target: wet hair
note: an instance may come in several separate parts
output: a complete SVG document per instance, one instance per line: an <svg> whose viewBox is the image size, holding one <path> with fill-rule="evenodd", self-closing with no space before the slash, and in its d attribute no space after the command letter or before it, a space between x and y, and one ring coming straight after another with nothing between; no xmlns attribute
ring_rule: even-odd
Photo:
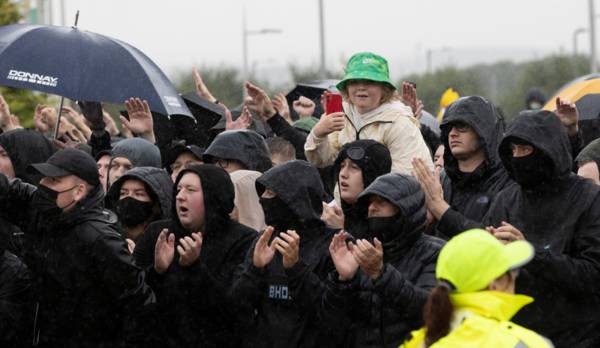
<svg viewBox="0 0 600 348"><path fill-rule="evenodd" d="M291 160L296 160L296 155L294 146L287 140L283 138L279 137L273 137L266 140L267 145L270 151L271 155L279 154L285 158Z"/></svg>
<svg viewBox="0 0 600 348"><path fill-rule="evenodd" d="M425 305L423 315L426 329L425 344L427 348L448 334L450 330L450 323L452 319L454 308L449 297L449 293L451 290L451 285L443 281L432 290Z"/></svg>
<svg viewBox="0 0 600 348"><path fill-rule="evenodd" d="M395 91L392 87L385 83L378 82L374 81L368 81L371 83L379 85L382 89L382 96L380 101L380 105L390 102L394 99L394 95ZM349 102L350 104L350 101L348 93L348 83L350 83L353 81L350 81L344 85L343 89L340 92L345 100Z"/></svg>

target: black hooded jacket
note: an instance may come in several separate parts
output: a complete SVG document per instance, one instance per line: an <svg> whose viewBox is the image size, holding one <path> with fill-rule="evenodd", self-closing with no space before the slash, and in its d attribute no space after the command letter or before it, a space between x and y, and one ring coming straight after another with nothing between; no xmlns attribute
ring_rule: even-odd
<svg viewBox="0 0 600 348"><path fill-rule="evenodd" d="M365 139L344 144L339 153L333 165L333 170L336 182L339 187L339 174L341 170L342 162L349 157L348 150L352 148L355 149L361 148L365 155L360 159L349 159L361 168L364 188L368 187L378 176L386 174L390 172L392 163L389 150L382 144L376 141ZM366 219L367 213L367 206L363 204L349 204L342 199L341 203L344 216L344 230L357 238L363 238L368 228Z"/></svg>
<svg viewBox="0 0 600 348"><path fill-rule="evenodd" d="M153 167L137 167L130 170L111 185L106 197L107 207L114 210L115 205L120 197L120 190L125 181L129 179L135 179L143 182L150 191L148 193L151 198L159 203L160 212L155 213L152 218L152 221L170 219L173 211L172 203L173 183L169 175L165 170Z"/></svg>
<svg viewBox="0 0 600 348"><path fill-rule="evenodd" d="M445 175L442 180L444 199L451 206L441 218L437 227L438 235L446 240L465 230L472 221L481 222L496 196L502 189L512 184L498 156L498 147L504 131L504 121L492 103L480 96L462 97L450 105L446 111L441 127L441 138L446 150L444 152L444 163ZM449 134L453 124L458 122L466 123L476 132L485 151L486 159L473 173L462 173L458 167L458 162L450 150L449 141Z"/></svg>
<svg viewBox="0 0 600 348"><path fill-rule="evenodd" d="M148 228L136 246L134 256L136 264L148 271L148 282L155 292L161 324L152 334L152 341L166 347L238 347L240 343L239 314L236 300L229 295L234 271L244 258L257 232L248 227L230 219L229 214L233 209L235 192L229 175L222 169L215 165L192 165L178 175L173 194L173 219L153 222ZM161 231L166 228L175 235L175 246L179 245L179 240L196 231L187 231L181 224L175 210L178 183L186 173L193 173L200 178L204 198L205 214L205 227L199 259L189 267L179 266L179 254L176 247L174 259L165 274L158 274L154 269L154 253L156 242Z"/></svg>
<svg viewBox="0 0 600 348"><path fill-rule="evenodd" d="M373 280L359 269L353 280L346 282L339 281L337 273L333 271L329 276L323 302L323 315L334 328L345 331L344 347L398 347L406 338L410 332L422 326L422 310L431 289L436 286L435 269L438 254L444 243L441 239L424 234L426 219L425 196L418 183L414 178L396 173L391 173L377 178L360 196L359 204L368 204L368 198L372 195L383 197L399 209L399 214L404 217L404 225L399 227L398 234L388 245L384 244L384 268L379 278Z"/></svg>
<svg viewBox="0 0 600 348"><path fill-rule="evenodd" d="M36 302L34 327L28 329L43 346L78 347L112 347L131 346L137 339L139 319L150 309L146 305L153 304L154 296L145 283L143 272L134 264L125 242L109 222L102 205L104 194L100 185L89 192L86 198L76 204L71 211L61 214L56 222L50 224L32 203L36 188L17 180L9 181L4 175L0 175L0 215L23 229L26 238L24 260L31 272L33 297Z"/></svg>
<svg viewBox="0 0 600 348"><path fill-rule="evenodd" d="M332 347L335 336L316 315L318 289L327 275L333 268L329 255L328 247L334 231L327 228L321 220L323 189L317 170L305 161L296 160L276 166L257 179L256 185L259 196L267 188L275 192L295 215L295 228L300 237L299 261L288 270L283 267L281 254L276 253L274 259L265 268L258 268L253 265L254 246L249 251L244 264L238 268L233 290L236 298L244 299L246 310L250 315L243 347Z"/></svg>
<svg viewBox="0 0 600 348"><path fill-rule="evenodd" d="M537 188L524 190L520 185L509 186L498 195L484 220L484 226L499 226L502 221L506 221L522 232L524 237L535 246L535 257L522 271L517 281L516 292L532 296L536 301L523 308L514 319L515 323L521 324L551 339L557 347L600 347L599 315L600 303L597 289L600 282L600 188L589 181L571 173L571 160L569 140L565 128L552 112L543 111L533 114L521 114L510 125L499 149L501 160L511 176L512 174L510 141L513 137L531 144L552 161L553 168L550 182Z"/></svg>
<svg viewBox="0 0 600 348"><path fill-rule="evenodd" d="M0 134L0 144L7 153L12 163L13 169L15 176L25 182L33 185L37 185L41 179L41 175L35 172L27 171L27 167L33 163L41 163L46 161L56 150L53 144L38 131L20 129ZM4 218L0 218L0 248L5 247L11 252L18 256L22 256L23 241L22 240L22 231L16 226L7 222Z"/></svg>
<svg viewBox="0 0 600 348"><path fill-rule="evenodd" d="M209 163L213 163L218 159L222 159L235 160L240 162L249 170L257 171L262 173L268 170L272 166L270 153L263 137L254 131L248 130L233 130L220 133L206 150L203 155L204 162Z"/></svg>

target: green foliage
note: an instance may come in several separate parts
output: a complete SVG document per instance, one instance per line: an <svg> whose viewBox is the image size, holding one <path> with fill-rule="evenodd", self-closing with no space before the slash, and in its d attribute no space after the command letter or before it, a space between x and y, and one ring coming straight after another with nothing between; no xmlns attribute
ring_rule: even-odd
<svg viewBox="0 0 600 348"><path fill-rule="evenodd" d="M21 18L18 9L17 4L9 0L0 0L0 25L4 25L8 24L17 23Z"/></svg>
<svg viewBox="0 0 600 348"><path fill-rule="evenodd" d="M588 60L585 56L553 55L547 57L521 63L515 63L503 61L493 64L481 64L464 68L448 67L439 69L432 73L408 75L397 83L399 84L403 81L412 81L417 83L418 97L424 101L427 110L433 113L438 113L440 97L447 87L452 87L459 92L461 96L472 95L481 95L491 100L501 108L507 119L514 118L525 106L525 99L529 90L534 87L538 88L549 98L563 85L573 79L588 73Z"/></svg>
<svg viewBox="0 0 600 348"><path fill-rule="evenodd" d="M0 94L2 94L10 107L11 113L17 115L21 123L25 127L31 127L33 124L33 117L36 105L48 103L48 97L44 94L23 89L19 89L4 87L0 87ZM17 4L7 0L0 0L0 26L16 23L22 18L18 10Z"/></svg>

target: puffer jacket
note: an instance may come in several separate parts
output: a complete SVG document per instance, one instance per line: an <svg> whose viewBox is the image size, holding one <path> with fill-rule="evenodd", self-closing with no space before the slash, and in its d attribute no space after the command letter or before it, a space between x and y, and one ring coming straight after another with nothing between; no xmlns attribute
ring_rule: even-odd
<svg viewBox="0 0 600 348"><path fill-rule="evenodd" d="M511 322L510 319L524 306L532 302L532 298L522 295L514 295L492 291L479 292L449 295L455 310L454 318L451 324L451 329L450 333L433 344L429 348L452 348L475 347L508 348L553 348L552 343L535 332ZM426 329L412 332L411 340L403 344L400 348L425 348Z"/></svg>
<svg viewBox="0 0 600 348"><path fill-rule="evenodd" d="M406 217L404 226L399 228L398 235L389 246L384 244L384 269L379 278L373 280L359 270L352 281L344 282L338 280L336 271L329 274L326 289L323 295L322 316L332 328L344 332L343 347L396 347L404 341L409 333L422 325L422 311L430 290L436 286L435 269L438 254L444 244L443 240L423 234L426 218L425 197L417 181L411 177L395 173L379 176L361 195L360 201L364 204L372 194L386 199L398 208L402 216Z"/></svg>
<svg viewBox="0 0 600 348"><path fill-rule="evenodd" d="M429 150L419 130L418 122L413 116L410 108L399 102L382 104L377 110L373 111L373 115L366 120L362 126L358 126L358 122L362 122L359 115L355 115L352 107L344 103L344 109L346 113L346 125L342 131L332 133L325 137L317 137L312 130L305 143L305 154L309 162L318 167L323 167L333 164L338 153L344 144L359 139L370 139L380 142L389 149L392 159L392 171L412 175L412 160L416 157L422 158L433 172L433 164Z"/></svg>

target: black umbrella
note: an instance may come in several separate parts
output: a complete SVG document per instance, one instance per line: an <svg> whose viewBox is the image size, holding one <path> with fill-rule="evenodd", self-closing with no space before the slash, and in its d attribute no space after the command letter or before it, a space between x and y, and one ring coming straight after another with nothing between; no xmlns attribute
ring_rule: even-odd
<svg viewBox="0 0 600 348"><path fill-rule="evenodd" d="M71 27L16 24L0 27L0 85L40 91L65 97L75 100L121 103L132 96L147 100L152 111L167 115L182 115L193 117L169 80L156 64L143 53L131 45L116 39Z"/></svg>
<svg viewBox="0 0 600 348"><path fill-rule="evenodd" d="M299 83L286 95L286 99L289 105L292 119L297 119L298 117L297 113L293 109L293 102L303 96L312 100L316 104L315 115L321 115L324 111L321 106L320 101L321 95L326 91L337 91L336 85L340 80L328 79L330 80L318 80L300 83Z"/></svg>

